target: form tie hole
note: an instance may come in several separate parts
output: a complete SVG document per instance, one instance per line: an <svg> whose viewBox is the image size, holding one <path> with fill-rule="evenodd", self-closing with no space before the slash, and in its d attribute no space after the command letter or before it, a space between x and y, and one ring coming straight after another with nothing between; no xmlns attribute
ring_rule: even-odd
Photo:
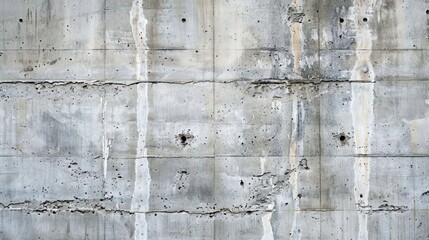
<svg viewBox="0 0 429 240"><path fill-rule="evenodd" d="M183 135L179 138L181 139L181 143L184 144L186 143L187 137L184 135Z"/></svg>

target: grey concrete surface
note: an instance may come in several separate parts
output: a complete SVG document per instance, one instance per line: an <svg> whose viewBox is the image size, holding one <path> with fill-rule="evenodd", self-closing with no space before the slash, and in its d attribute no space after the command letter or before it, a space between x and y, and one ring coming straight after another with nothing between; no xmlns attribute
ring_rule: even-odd
<svg viewBox="0 0 429 240"><path fill-rule="evenodd" d="M0 173L0 239L263 239L429 239L429 1L424 0L149 0L0 0Z"/></svg>

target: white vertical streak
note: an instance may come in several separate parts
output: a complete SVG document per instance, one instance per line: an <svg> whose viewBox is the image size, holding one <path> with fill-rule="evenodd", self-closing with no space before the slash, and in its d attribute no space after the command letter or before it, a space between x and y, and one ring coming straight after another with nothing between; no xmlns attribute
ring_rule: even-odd
<svg viewBox="0 0 429 240"><path fill-rule="evenodd" d="M103 176L105 181L106 181L107 173L107 162L109 157L111 144L111 139L108 138L107 133L106 113L107 103L104 98L104 97L101 98L101 102L103 109L102 113L103 127L103 137L102 144L103 164Z"/></svg>
<svg viewBox="0 0 429 240"><path fill-rule="evenodd" d="M137 123L138 135L135 165L135 175L134 190L131 205L131 211L145 212L149 211L150 181L151 181L149 167L149 163L147 157L146 140L148 116L148 85L138 84L137 87L137 114L136 119ZM147 21L144 16L143 2L138 0L134 0L130 13L130 22L135 43L136 49L136 55L135 59L136 65L136 76L137 80L148 80L147 69L147 54L148 48L147 44L146 29ZM137 214L135 221L135 226L134 239L148 239L147 223L146 218L146 214Z"/></svg>
<svg viewBox="0 0 429 240"><path fill-rule="evenodd" d="M302 23L300 22L289 21L289 25L291 36L291 47L294 60L293 70L295 74L300 75L301 73L301 65L303 46L303 38ZM303 5L302 0L292 0L291 7L296 10L294 11L297 13L302 13L303 11Z"/></svg>
<svg viewBox="0 0 429 240"><path fill-rule="evenodd" d="M264 233L262 238L260 239L263 240L274 240L274 237L271 223L272 213L273 212L266 212L262 217L263 231Z"/></svg>
<svg viewBox="0 0 429 240"><path fill-rule="evenodd" d="M293 108L292 117L293 115L292 129L289 158L290 164L290 168L296 170L292 172L289 180L292 187L292 196L294 204L294 214L291 232L291 239L300 239L298 218L300 214L299 213L300 207L298 195L298 179L299 177L297 169L298 165L298 156L303 153L302 144L300 149L298 149L299 134L300 128L299 124L301 120L299 115L303 114L300 108L302 104L297 100L293 102ZM302 70L301 66L303 47L303 34L302 23L294 20L293 15L288 17L293 21L288 21L291 35L291 46L294 64L293 65L293 71L299 79ZM291 8L294 9L293 13L303 13L303 0L292 0L291 4Z"/></svg>
<svg viewBox="0 0 429 240"><path fill-rule="evenodd" d="M297 156L298 158L298 142L299 132L298 134L299 128L299 101L295 100L293 103L292 116L293 116L291 136L290 139L290 149L289 153L290 169L296 169L298 165ZM299 215L300 206L299 205L299 199L297 199L298 191L298 175L297 171L292 171L290 175L289 181L292 188L292 197L294 205L293 220L291 232L291 239L299 239L300 236L298 231L299 227L297 223Z"/></svg>
<svg viewBox="0 0 429 240"><path fill-rule="evenodd" d="M353 126L354 130L355 150L355 154L366 154L370 153L370 137L372 130L371 128L373 119L373 83L364 84L362 83L352 83L352 100L351 107ZM370 159L367 157L356 157L354 165L355 185L355 200L358 206L363 206L368 205L369 195L369 183L370 171ZM368 214L359 213L359 239L368 239L368 228L367 230L368 220Z"/></svg>
<svg viewBox="0 0 429 240"><path fill-rule="evenodd" d="M373 120L374 116L373 110L374 94L374 87L375 75L372 63L370 58L372 51L372 46L373 36L370 27L370 22L373 21L373 10L377 5L377 0L355 0L354 3L357 46L356 55L357 59L350 79L351 83L352 92L351 111L354 131L355 153L359 155L368 154L371 152L370 146L371 144L370 140L372 133ZM354 164L355 185L354 190L355 200L358 206L356 207L368 205L369 197L370 159L367 157L356 157ZM359 231L358 240L368 239L368 214L358 213ZM368 81L368 83L352 83L356 80L363 81Z"/></svg>
<svg viewBox="0 0 429 240"><path fill-rule="evenodd" d="M136 76L137 80L147 80L147 51L148 47L147 44L146 29L147 21L144 16L143 2L138 0L134 0L133 5L130 12L130 22L136 48Z"/></svg>

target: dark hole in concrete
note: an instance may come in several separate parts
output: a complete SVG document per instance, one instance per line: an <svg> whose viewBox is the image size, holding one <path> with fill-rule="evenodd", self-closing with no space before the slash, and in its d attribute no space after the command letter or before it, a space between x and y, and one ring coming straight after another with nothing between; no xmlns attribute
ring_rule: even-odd
<svg viewBox="0 0 429 240"><path fill-rule="evenodd" d="M183 144L185 144L187 139L188 138L184 135L181 135L180 137L182 145Z"/></svg>
<svg viewBox="0 0 429 240"><path fill-rule="evenodd" d="M429 14L429 10L426 10L426 14Z"/></svg>
<svg viewBox="0 0 429 240"><path fill-rule="evenodd" d="M181 18L183 19L181 20L183 23L187 21L186 20L185 18Z"/></svg>
<svg viewBox="0 0 429 240"><path fill-rule="evenodd" d="M340 141L345 141L346 139L347 138L343 135L340 136Z"/></svg>
<svg viewBox="0 0 429 240"><path fill-rule="evenodd" d="M344 22L344 19L342 18L341 17L339 21L342 23Z"/></svg>
<svg viewBox="0 0 429 240"><path fill-rule="evenodd" d="M176 142L183 147L190 145L194 137L190 132L190 130L189 129L187 133L183 132L182 133L175 136L176 138Z"/></svg>
<svg viewBox="0 0 429 240"><path fill-rule="evenodd" d="M240 185L243 186L244 186L244 183L241 179L240 181Z"/></svg>
<svg viewBox="0 0 429 240"><path fill-rule="evenodd" d="M367 22L367 18L363 18L363 21L366 22Z"/></svg>
<svg viewBox="0 0 429 240"><path fill-rule="evenodd" d="M360 194L360 198L363 198L363 196L364 195Z"/></svg>
<svg viewBox="0 0 429 240"><path fill-rule="evenodd" d="M299 163L299 167L302 169L308 170L311 168L309 168L307 163L307 159L303 158L304 159L301 159Z"/></svg>
<svg viewBox="0 0 429 240"><path fill-rule="evenodd" d="M303 196L300 194L297 195L299 199L300 198Z"/></svg>
<svg viewBox="0 0 429 240"><path fill-rule="evenodd" d="M23 19L20 18L19 21L21 24L23 21Z"/></svg>

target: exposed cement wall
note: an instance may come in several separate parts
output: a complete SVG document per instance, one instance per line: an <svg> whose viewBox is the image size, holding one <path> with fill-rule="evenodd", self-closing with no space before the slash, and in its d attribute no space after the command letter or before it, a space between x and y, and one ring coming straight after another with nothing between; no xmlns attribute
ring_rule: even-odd
<svg viewBox="0 0 429 240"><path fill-rule="evenodd" d="M1 0L0 20L0 239L359 239L429 239L429 29L429 0L143 0Z"/></svg>

